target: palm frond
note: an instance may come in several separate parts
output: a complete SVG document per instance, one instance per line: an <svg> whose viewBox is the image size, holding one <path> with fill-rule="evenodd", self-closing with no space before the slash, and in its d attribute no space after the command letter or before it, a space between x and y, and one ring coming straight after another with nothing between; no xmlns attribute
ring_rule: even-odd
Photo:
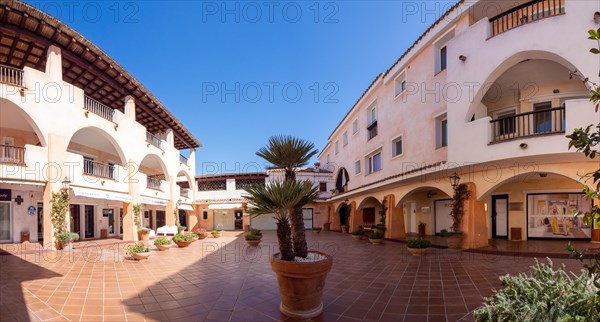
<svg viewBox="0 0 600 322"><path fill-rule="evenodd" d="M311 158L317 154L318 152L313 143L290 135L277 135L269 138L267 146L260 148L256 155L264 159L272 164L276 167L285 169L286 171L293 171L297 168L307 165Z"/></svg>

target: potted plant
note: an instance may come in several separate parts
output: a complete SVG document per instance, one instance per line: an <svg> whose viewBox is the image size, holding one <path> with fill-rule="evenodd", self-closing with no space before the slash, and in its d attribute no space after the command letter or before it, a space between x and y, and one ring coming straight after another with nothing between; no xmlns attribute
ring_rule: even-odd
<svg viewBox="0 0 600 322"><path fill-rule="evenodd" d="M245 235L245 239L249 246L258 246L261 241L261 236L252 234L253 233L249 233Z"/></svg>
<svg viewBox="0 0 600 322"><path fill-rule="evenodd" d="M139 204L134 204L132 210L133 210L134 218L134 223L137 228L138 236L138 240L149 240L149 235L150 229L145 228L142 226L141 217L141 205Z"/></svg>
<svg viewBox="0 0 600 322"><path fill-rule="evenodd" d="M456 249L461 247L462 240L463 234L461 230L461 225L464 213L464 202L470 197L471 193L468 189L468 186L465 184L457 184L454 189L454 195L451 202L451 211L450 215L453 223L449 230L441 230L441 236L447 240L448 248Z"/></svg>
<svg viewBox="0 0 600 322"><path fill-rule="evenodd" d="M374 245L378 245L382 243L384 235L381 231L375 231L369 235L369 241Z"/></svg>
<svg viewBox="0 0 600 322"><path fill-rule="evenodd" d="M150 256L151 252L150 253L149 249L144 242L139 242L128 245L126 253L132 257L136 260L139 260L146 259Z"/></svg>
<svg viewBox="0 0 600 322"><path fill-rule="evenodd" d="M426 227L426 223L420 221L418 225L418 233L421 237L425 236Z"/></svg>
<svg viewBox="0 0 600 322"><path fill-rule="evenodd" d="M164 237L159 237L154 240L154 245L161 251L166 251L170 249L172 245L172 241L171 240Z"/></svg>
<svg viewBox="0 0 600 322"><path fill-rule="evenodd" d="M207 237L208 235L207 231L203 228L202 227L199 227L192 229L192 233L194 233L197 237L200 241L201 240Z"/></svg>
<svg viewBox="0 0 600 322"><path fill-rule="evenodd" d="M431 246L431 242L429 240L423 239L419 238L421 239L413 239L408 241L407 244L407 248L410 253L414 256L422 256L426 254L427 253L427 249Z"/></svg>
<svg viewBox="0 0 600 322"><path fill-rule="evenodd" d="M328 231L330 231L331 227L331 220L330 207L328 207L327 216L327 223L326 221L323 225L323 230Z"/></svg>
<svg viewBox="0 0 600 322"><path fill-rule="evenodd" d="M183 248L187 247L194 241L192 236L187 234L176 234L171 240L181 248Z"/></svg>
<svg viewBox="0 0 600 322"><path fill-rule="evenodd" d="M60 233L56 236L57 241L60 243L60 249L67 250L71 250L72 248L72 243L80 238L79 234L65 231Z"/></svg>
<svg viewBox="0 0 600 322"><path fill-rule="evenodd" d="M149 240L149 236L150 230L149 228L142 228L138 229L138 234L139 240Z"/></svg>
<svg viewBox="0 0 600 322"><path fill-rule="evenodd" d="M222 233L222 231L220 230L214 230L210 233L212 234L213 238L217 238L221 237Z"/></svg>
<svg viewBox="0 0 600 322"><path fill-rule="evenodd" d="M260 239L262 239L263 235L261 230L257 229L254 229L254 228L250 230L250 234L251 234L259 238Z"/></svg>
<svg viewBox="0 0 600 322"><path fill-rule="evenodd" d="M320 227L314 227L313 226L312 231L315 234L319 234L321 232L322 228Z"/></svg>
<svg viewBox="0 0 600 322"><path fill-rule="evenodd" d="M269 145L259 150L257 154L285 171L285 179L281 181L275 181L265 185L255 185L244 188L247 193L246 198L250 204L249 211L251 216L274 215L276 222L279 253L273 254L270 259L272 269L277 277L281 301L279 308L282 313L293 318L304 319L311 319L321 314L323 310L322 295L326 277L333 264L333 258L329 255L315 251L309 251L307 246L302 211L302 207L317 200L319 194L318 187L314 187L310 181L297 181L295 171L306 164L317 153L313 144L291 136L274 136L269 139Z"/></svg>
<svg viewBox="0 0 600 322"><path fill-rule="evenodd" d="M184 232L187 228L188 227L184 226L179 225L177 226L178 232L179 234L183 234Z"/></svg>
<svg viewBox="0 0 600 322"><path fill-rule="evenodd" d="M67 230L65 219L67 213L69 208L69 195L66 190L62 190L52 194L51 203L51 221L53 226L54 234L56 241L55 245L58 250L62 249L63 245L62 241L58 238L60 234Z"/></svg>
<svg viewBox="0 0 600 322"><path fill-rule="evenodd" d="M355 230L351 232L351 237L356 240L362 240L363 237L365 232L361 229L357 230Z"/></svg>

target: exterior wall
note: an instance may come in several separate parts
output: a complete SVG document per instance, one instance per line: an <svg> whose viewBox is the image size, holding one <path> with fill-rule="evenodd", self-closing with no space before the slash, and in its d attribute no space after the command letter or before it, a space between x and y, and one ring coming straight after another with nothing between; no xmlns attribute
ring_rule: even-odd
<svg viewBox="0 0 600 322"><path fill-rule="evenodd" d="M168 133L162 150L146 142L146 129L136 121L131 100L123 103L127 114L117 111L114 123L83 109L84 103L84 95L83 90L62 81L60 49L50 46L48 66L52 66L46 73L25 67L26 87L22 93L16 87L0 83L1 107L19 111L35 130L41 146L31 145L34 133L19 133L6 128L0 129L1 136L14 136L16 145L25 145L25 166L0 165L0 178L21 181L35 181L47 184L44 200L44 219L48 218L45 227L44 243L51 243L52 239L49 207L50 193L58 191L64 178L68 177L73 187L83 187L125 193L131 195L134 201L130 204L140 203L140 195L167 200L166 213L172 213L179 191L174 177L181 171L194 178L195 166L195 154L192 150L188 164L182 164L179 160L179 151L173 147L173 133ZM114 161L118 163L117 167L118 179L114 180L90 177L83 174L83 156L72 151L96 155L101 162ZM164 191L160 192L146 188L145 174L139 172L142 161L149 154L156 155L164 167L166 182ZM115 147L119 155L106 154L93 145L85 146L70 141L74 134L82 129L101 136ZM125 239L134 239L136 235L133 231L131 205L125 205L127 218ZM30 223L29 228L31 232L37 231L37 224ZM21 230L28 227L15 226L14 231ZM171 216L167 216L167 223L174 221ZM53 168L48 167L49 163L57 166ZM18 237L13 234L13 240L17 241ZM95 138L89 138L91 143Z"/></svg>

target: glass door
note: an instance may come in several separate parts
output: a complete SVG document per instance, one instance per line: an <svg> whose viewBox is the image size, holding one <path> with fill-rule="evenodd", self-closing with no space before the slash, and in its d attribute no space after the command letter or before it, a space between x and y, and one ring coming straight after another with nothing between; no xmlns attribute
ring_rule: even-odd
<svg viewBox="0 0 600 322"><path fill-rule="evenodd" d="M94 206L87 205L86 204L84 208L85 224L85 238L93 238L94 236Z"/></svg>
<svg viewBox="0 0 600 322"><path fill-rule="evenodd" d="M119 211L119 235L122 236L123 234L123 208L120 208Z"/></svg>
<svg viewBox="0 0 600 322"><path fill-rule="evenodd" d="M12 228L11 217L11 202L0 202L0 242L12 242L11 226Z"/></svg>
<svg viewBox="0 0 600 322"><path fill-rule="evenodd" d="M110 236L114 236L115 230L115 222L114 209L110 208L112 209L108 209L108 235Z"/></svg>
<svg viewBox="0 0 600 322"><path fill-rule="evenodd" d="M43 241L43 203L39 203L38 201L37 206L37 214L38 226L37 224L38 230L38 241Z"/></svg>
<svg viewBox="0 0 600 322"><path fill-rule="evenodd" d="M70 226L71 224L70 231L79 234L80 237L83 237L81 233L81 226L80 224L81 222L80 205L72 205L74 204L70 205L70 215L71 217Z"/></svg>

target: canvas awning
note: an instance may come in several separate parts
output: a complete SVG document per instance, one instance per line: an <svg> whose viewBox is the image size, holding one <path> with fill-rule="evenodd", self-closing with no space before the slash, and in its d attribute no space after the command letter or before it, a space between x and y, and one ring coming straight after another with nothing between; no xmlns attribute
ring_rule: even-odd
<svg viewBox="0 0 600 322"><path fill-rule="evenodd" d="M180 210L193 211L194 211L193 207L191 205L185 204L181 204L179 207Z"/></svg>
<svg viewBox="0 0 600 322"><path fill-rule="evenodd" d="M108 200L112 200L126 202L132 202L132 197L125 193L116 192L104 190L94 189L79 187L71 187L75 196L79 196L83 197Z"/></svg>
<svg viewBox="0 0 600 322"><path fill-rule="evenodd" d="M168 201L161 199L152 197L142 196L141 195L140 202L144 204L153 205L166 206L168 203Z"/></svg>
<svg viewBox="0 0 600 322"><path fill-rule="evenodd" d="M242 204L240 203L227 203L223 204L210 204L208 207L208 209L229 209L242 208Z"/></svg>

